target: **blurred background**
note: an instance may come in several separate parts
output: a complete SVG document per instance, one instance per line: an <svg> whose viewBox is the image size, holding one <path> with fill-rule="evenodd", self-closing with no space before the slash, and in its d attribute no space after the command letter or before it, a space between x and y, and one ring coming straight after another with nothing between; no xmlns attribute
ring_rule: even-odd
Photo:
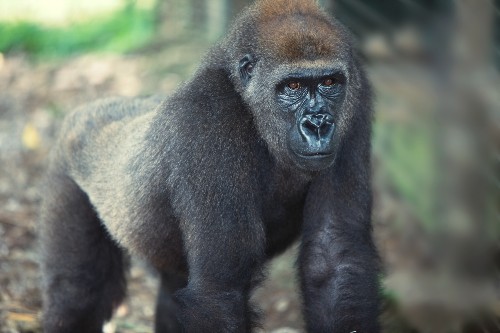
<svg viewBox="0 0 500 333"><path fill-rule="evenodd" d="M447 333L500 332L500 0L324 0L320 3L355 34L376 94L373 148L373 172L375 207L373 215L374 232L384 269L381 279L384 310L381 319L386 333ZM37 188L43 174L46 158L64 115L77 105L96 98L114 95L136 96L170 92L193 72L206 49L228 29L234 16L252 0L43 0L0 0L0 333L41 332L39 321L41 303L38 285L36 238L37 205L43 195ZM264 332L303 332L294 265L296 246L270 264L268 281L254 294L265 315ZM151 332L157 278L142 262L134 261L130 276L129 297L106 327L106 333Z"/></svg>

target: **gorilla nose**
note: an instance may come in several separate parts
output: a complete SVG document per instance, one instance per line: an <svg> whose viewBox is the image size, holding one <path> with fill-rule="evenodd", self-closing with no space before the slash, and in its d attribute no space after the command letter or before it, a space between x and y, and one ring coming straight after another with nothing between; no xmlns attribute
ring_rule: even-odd
<svg viewBox="0 0 500 333"><path fill-rule="evenodd" d="M304 126L305 126L312 130L316 130L320 129L325 126L328 126L333 124L333 120L331 116L327 114L310 114L305 116L304 117Z"/></svg>
<svg viewBox="0 0 500 333"><path fill-rule="evenodd" d="M333 135L334 124L332 116L324 113L320 114L316 113L314 114L310 114L304 115L300 121L299 127L301 135L306 141L310 143L315 142L315 145L321 144L321 141L330 140Z"/></svg>

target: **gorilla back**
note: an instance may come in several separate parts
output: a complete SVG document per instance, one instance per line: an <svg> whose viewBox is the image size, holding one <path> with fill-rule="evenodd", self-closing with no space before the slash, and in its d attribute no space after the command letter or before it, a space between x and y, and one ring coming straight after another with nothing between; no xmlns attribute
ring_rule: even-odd
<svg viewBox="0 0 500 333"><path fill-rule="evenodd" d="M309 332L378 332L378 261L371 235L370 143L371 95L364 73L353 50L350 35L338 22L328 16L311 0L259 0L238 18L228 35L211 49L192 78L169 98L111 99L96 102L78 109L67 117L51 157L41 213L42 272L44 285L44 332L99 332L125 294L126 252L146 258L160 272L161 284L157 300L155 332L249 332L256 324L256 317L249 302L250 293L257 284L265 262L299 238L301 242L298 265L307 328Z"/></svg>

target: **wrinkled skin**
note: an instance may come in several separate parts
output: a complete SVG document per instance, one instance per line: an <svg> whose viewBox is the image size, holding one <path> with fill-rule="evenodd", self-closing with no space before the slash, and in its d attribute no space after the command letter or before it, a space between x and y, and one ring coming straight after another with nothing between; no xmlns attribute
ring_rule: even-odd
<svg viewBox="0 0 500 333"><path fill-rule="evenodd" d="M342 104L345 93L345 79L341 72L310 73L303 71L301 76L288 79L279 86L278 97L279 103L283 110L295 113L297 121L289 130L289 149L294 155L297 165L305 169L321 170L331 165L334 161L336 149L334 140L336 107Z"/></svg>
<svg viewBox="0 0 500 333"><path fill-rule="evenodd" d="M306 170L321 170L331 165L335 158L336 147L334 138L335 126L335 115L337 110L343 103L345 96L345 76L341 69L328 68L323 70L297 70L293 73L288 74L276 87L276 96L280 110L291 113L295 116L295 121L288 130L288 145L290 156L299 168ZM255 63L252 56L246 55L240 62L240 74L243 81L246 85L251 78Z"/></svg>

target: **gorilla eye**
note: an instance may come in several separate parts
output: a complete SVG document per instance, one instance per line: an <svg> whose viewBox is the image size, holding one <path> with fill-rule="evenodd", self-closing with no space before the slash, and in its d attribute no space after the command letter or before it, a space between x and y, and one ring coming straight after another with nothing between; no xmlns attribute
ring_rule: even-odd
<svg viewBox="0 0 500 333"><path fill-rule="evenodd" d="M328 87L332 86L336 84L336 81L335 80L331 78L328 78L324 80L322 84L325 86L329 86Z"/></svg>
<svg viewBox="0 0 500 333"><path fill-rule="evenodd" d="M291 81L293 82L288 83L288 87L292 90L296 90L300 88L300 83L295 81Z"/></svg>

